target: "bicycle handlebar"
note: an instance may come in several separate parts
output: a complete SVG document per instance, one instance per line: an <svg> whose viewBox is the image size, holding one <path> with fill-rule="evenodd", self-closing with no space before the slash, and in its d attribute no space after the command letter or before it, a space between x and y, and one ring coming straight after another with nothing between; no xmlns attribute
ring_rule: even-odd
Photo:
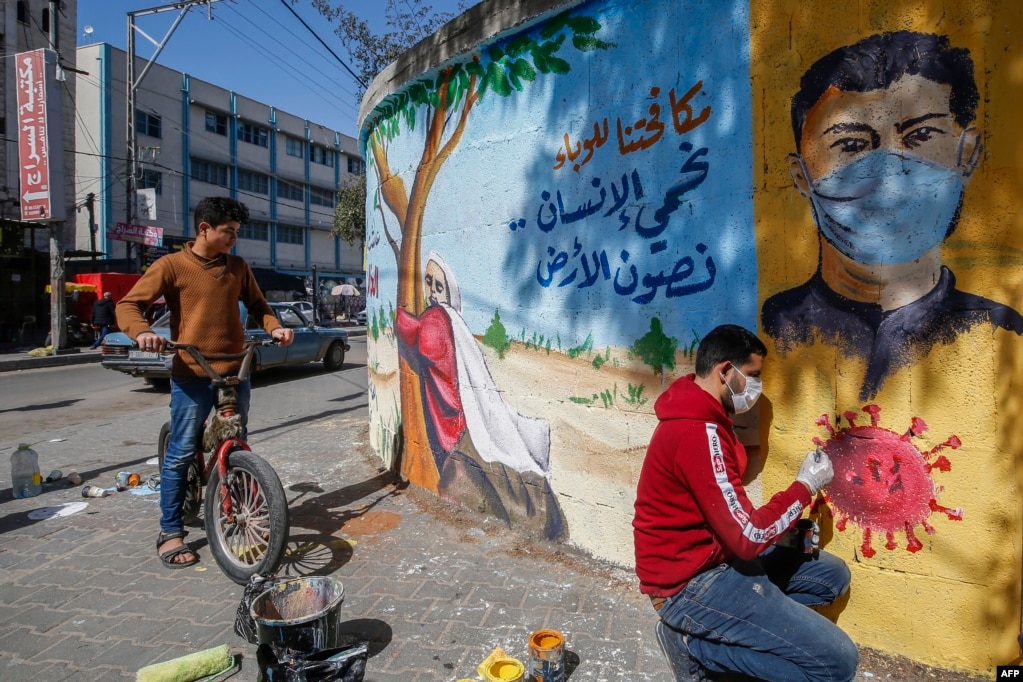
<svg viewBox="0 0 1023 682"><path fill-rule="evenodd" d="M166 345L166 349L175 351L182 350L188 352L208 375L214 384L231 384L245 381L249 376L255 346L265 346L280 345L276 338L258 340L245 340L242 352L229 354L214 354L206 355L201 352L197 346L190 344L185 344L168 341ZM232 360L243 359L236 377L223 377L210 365L210 361Z"/></svg>

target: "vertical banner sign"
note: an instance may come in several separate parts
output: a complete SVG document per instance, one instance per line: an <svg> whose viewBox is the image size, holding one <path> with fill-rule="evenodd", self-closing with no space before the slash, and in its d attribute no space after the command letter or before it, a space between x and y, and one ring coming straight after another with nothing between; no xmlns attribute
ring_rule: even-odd
<svg viewBox="0 0 1023 682"><path fill-rule="evenodd" d="M57 55L53 50L38 49L15 55L20 167L20 199L22 220L43 221L64 220L64 213L62 107L56 76ZM58 156L53 160L50 153L55 150Z"/></svg>

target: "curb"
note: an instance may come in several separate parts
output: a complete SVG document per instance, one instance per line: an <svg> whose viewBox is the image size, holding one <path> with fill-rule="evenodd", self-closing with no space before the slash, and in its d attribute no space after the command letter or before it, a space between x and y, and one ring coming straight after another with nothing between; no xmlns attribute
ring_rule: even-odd
<svg viewBox="0 0 1023 682"><path fill-rule="evenodd" d="M99 363L102 359L102 353L98 351L80 351L76 349L71 352L65 352L64 354L35 357L24 354L16 354L0 355L0 372L13 371L75 365L93 363ZM366 337L366 328L358 328L346 329L350 338Z"/></svg>

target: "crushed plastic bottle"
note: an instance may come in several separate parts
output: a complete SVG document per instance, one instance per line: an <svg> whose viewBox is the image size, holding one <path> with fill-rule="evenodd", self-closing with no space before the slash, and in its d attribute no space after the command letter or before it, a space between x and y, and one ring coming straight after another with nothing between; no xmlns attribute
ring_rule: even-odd
<svg viewBox="0 0 1023 682"><path fill-rule="evenodd" d="M20 444L18 449L11 455L11 469L12 491L14 498L26 498L38 495L42 492L42 478L38 463L38 454L27 444Z"/></svg>
<svg viewBox="0 0 1023 682"><path fill-rule="evenodd" d="M70 471L67 476L67 480L70 485L81 485L82 481L80 474L76 471Z"/></svg>
<svg viewBox="0 0 1023 682"><path fill-rule="evenodd" d="M108 496L109 494L108 490L97 486L86 485L82 489L82 497L88 497L99 498Z"/></svg>

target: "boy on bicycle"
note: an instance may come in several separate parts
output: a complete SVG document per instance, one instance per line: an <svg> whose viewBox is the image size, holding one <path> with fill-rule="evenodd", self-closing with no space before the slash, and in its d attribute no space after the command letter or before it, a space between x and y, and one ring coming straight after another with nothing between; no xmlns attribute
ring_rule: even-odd
<svg viewBox="0 0 1023 682"><path fill-rule="evenodd" d="M116 308L118 326L145 351L164 352L168 340L154 333L143 313L162 295L170 312L171 341L197 346L203 355L242 353L245 337L238 302L245 304L249 314L278 342L288 346L294 339L293 331L282 326L265 299L245 259L230 253L238 238L239 226L249 219L245 205L228 197L210 197L200 200L195 209L196 238L182 250L157 259ZM160 497L161 519L156 551L164 566L175 569L197 564L199 556L184 543L183 507L185 502L187 469L197 449L205 421L213 405L215 394L210 378L188 353L174 355L171 373L171 431L161 473ZM246 381L237 385L237 411L245 425L250 401L250 384ZM242 360L210 362L220 375L237 373Z"/></svg>

